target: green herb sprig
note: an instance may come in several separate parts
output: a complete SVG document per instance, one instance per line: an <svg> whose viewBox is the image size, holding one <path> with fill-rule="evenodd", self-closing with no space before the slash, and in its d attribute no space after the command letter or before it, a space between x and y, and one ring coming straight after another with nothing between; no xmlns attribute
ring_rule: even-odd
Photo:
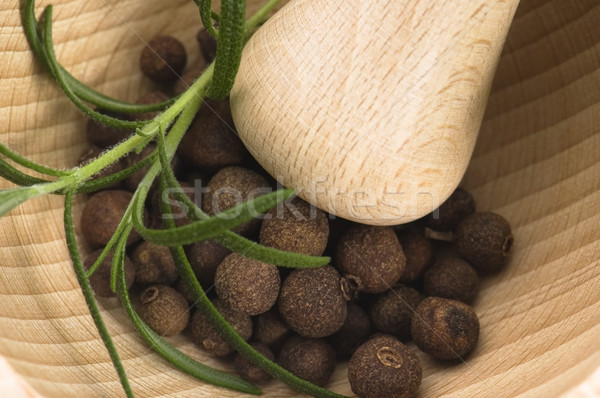
<svg viewBox="0 0 600 398"><path fill-rule="evenodd" d="M269 0L249 19L245 19L245 0L221 0L221 15L213 12L210 0L194 0L206 29L217 38L217 54L215 60L183 94L158 104L148 105L131 104L102 94L75 78L57 61L52 40L52 5L46 6L39 23L35 14L35 0L25 0L21 10L24 31L33 52L74 105L91 118L101 123L132 130L131 136L87 164L67 170L59 170L36 163L14 152L0 143L0 176L19 185L15 188L0 190L0 217L28 199L47 194L65 195L64 226L67 246L77 279L98 332L106 347L127 397L134 396L125 368L103 319L88 280L111 250L114 254L110 286L118 295L135 328L154 351L176 367L204 382L250 394L260 394L260 389L237 377L211 368L194 360L171 345L146 325L136 312L130 300L125 281L124 262L127 237L134 229L147 240L170 247L181 277L196 301L197 306L229 344L257 366L301 392L320 397L343 397L298 378L266 358L245 342L217 311L196 279L182 246L193 241L211 238L233 251L264 262L287 267L318 267L329 263L329 257L313 257L266 247L231 232L232 228L252 218L255 212L264 212L293 195L292 190L283 190L261 196L211 217L203 212L183 193L171 169L170 161L178 145L206 97L222 99L228 96L240 63L242 47L251 34L267 17L280 0ZM151 166L137 189L117 229L97 261L86 271L83 267L73 226L72 207L76 194L92 192L109 186L146 166ZM151 185L158 177L162 188L170 188L177 200L185 202L191 224L176 228L172 219L164 217L165 229L158 230L145 227L141 220L141 213ZM95 177L99 172L129 153L138 152L153 140L157 142L157 149L137 164L105 177ZM121 113L160 112L154 119L143 121L129 121L106 115L96 109ZM165 216L173 213L169 203L160 203ZM213 26L212 20L218 21L218 29ZM26 170L17 169L11 162Z"/></svg>

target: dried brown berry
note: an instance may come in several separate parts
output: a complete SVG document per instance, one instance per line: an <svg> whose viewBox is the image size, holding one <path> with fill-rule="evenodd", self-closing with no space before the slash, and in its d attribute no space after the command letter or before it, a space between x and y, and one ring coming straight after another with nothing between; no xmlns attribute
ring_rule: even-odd
<svg viewBox="0 0 600 398"><path fill-rule="evenodd" d="M416 290L410 287L404 286L397 286L373 299L369 306L369 313L374 329L380 332L393 335L403 341L410 340L410 333L411 321L414 312L419 303L423 300L423 296Z"/></svg>
<svg viewBox="0 0 600 398"><path fill-rule="evenodd" d="M400 282L411 282L421 277L424 271L433 264L434 258L433 248L431 242L423 235L413 230L406 230L398 233L398 239L402 247L406 260L405 270L400 279Z"/></svg>
<svg viewBox="0 0 600 398"><path fill-rule="evenodd" d="M459 253L475 268L482 271L497 271L502 267L513 246L513 237L509 223L501 216L495 213L489 212L478 212L469 216L462 221L457 228L456 241Z"/></svg>
<svg viewBox="0 0 600 398"><path fill-rule="evenodd" d="M149 41L142 51L140 58L140 68L145 75L154 81L160 83L165 83L174 81L184 70L187 60L187 54L185 48L181 42L172 36L158 36Z"/></svg>
<svg viewBox="0 0 600 398"><path fill-rule="evenodd" d="M87 202L83 210L81 220L81 228L83 236L90 245L96 248L106 245L116 230L119 223L126 210L129 203L133 196L130 192L122 190L106 190L94 194ZM140 240L139 234L133 229L127 240L127 244L130 245ZM148 223L149 217L148 212L144 211L144 221Z"/></svg>
<svg viewBox="0 0 600 398"><path fill-rule="evenodd" d="M131 167L138 163L151 154L154 149L156 149L156 145L152 143L142 149L140 153L132 152L125 157L121 161L124 168ZM149 170L152 165L147 165L142 168L129 175L128 177L124 179L122 183L125 189L134 192L137 188L139 184ZM158 185L155 181L155 189Z"/></svg>
<svg viewBox="0 0 600 398"><path fill-rule="evenodd" d="M209 182L203 195L202 206L203 210L208 214L213 215L233 207L248 200L269 192L271 190L265 178L262 176L250 170L239 167L227 167L216 173ZM244 235L249 235L257 232L260 227L261 219L253 219L232 229L235 232Z"/></svg>
<svg viewBox="0 0 600 398"><path fill-rule="evenodd" d="M253 339L266 344L274 350L279 350L281 345L288 335L290 331L289 327L284 321L276 308L272 308L271 310L259 315L255 318Z"/></svg>
<svg viewBox="0 0 600 398"><path fill-rule="evenodd" d="M174 260L168 247L144 241L137 245L131 252L131 260L136 266L136 283L143 285L157 284L168 285L172 284L178 277L177 269Z"/></svg>
<svg viewBox="0 0 600 398"><path fill-rule="evenodd" d="M182 279L178 279L173 286L186 300L188 303L193 304L195 303L195 300L192 294L188 288L186 284Z"/></svg>
<svg viewBox="0 0 600 398"><path fill-rule="evenodd" d="M90 276L89 281L92 288L96 295L102 297L114 297L117 295L111 290L110 283L113 255L111 251L104 259L94 273ZM132 286L136 277L136 270L135 266L130 259L126 255L125 260L125 269L126 283L128 288ZM83 265L86 270L90 269L94 263L99 257L103 249L98 249L87 256L84 261Z"/></svg>
<svg viewBox="0 0 600 398"><path fill-rule="evenodd" d="M441 204L439 208L425 217L425 221L427 226L435 230L444 231L451 231L457 226L460 221L475 211L475 202L471 194L465 190L459 187L451 195L446 201Z"/></svg>
<svg viewBox="0 0 600 398"><path fill-rule="evenodd" d="M353 302L347 302L347 315L343 325L337 332L327 337L327 341L332 345L338 358L349 358L360 345L366 341L371 331L371 324L367 313L357 304Z"/></svg>
<svg viewBox="0 0 600 398"><path fill-rule="evenodd" d="M327 217L324 212L310 205L299 198L294 198L293 200L284 202L267 212L262 224L260 234L260 243L277 249L315 256L319 256L323 254L327 244L329 229Z"/></svg>
<svg viewBox="0 0 600 398"><path fill-rule="evenodd" d="M244 379L253 383L264 383L272 378L270 375L252 363L239 353L235 355L234 364L236 372ZM261 354L271 361L275 360L274 354L268 346L259 342L253 342L249 344Z"/></svg>
<svg viewBox="0 0 600 398"><path fill-rule="evenodd" d="M314 269L296 269L290 273L283 283L278 303L280 313L291 329L303 336L316 338L328 336L340 329L346 317L347 306L340 285L340 275L331 265Z"/></svg>
<svg viewBox="0 0 600 398"><path fill-rule="evenodd" d="M167 95L160 91L156 90L146 93L137 99L136 103L142 105L148 105L160 103L165 101L169 99ZM136 120L149 120L155 118L161 111L153 111L149 112L138 113L132 114L132 118Z"/></svg>
<svg viewBox="0 0 600 398"><path fill-rule="evenodd" d="M358 348L351 358L348 367L348 378L353 392L362 398L408 398L417 390L421 383L422 377L422 369L416 354L406 346L391 336L385 335L379 335L372 338Z"/></svg>
<svg viewBox="0 0 600 398"><path fill-rule="evenodd" d="M203 28L198 31L196 38L200 46L201 51L204 57L207 62L212 62L216 56L217 42L215 38L204 28Z"/></svg>
<svg viewBox="0 0 600 398"><path fill-rule="evenodd" d="M226 257L216 270L215 279L215 289L218 297L227 305L233 309L239 310L251 315L257 315L270 309L276 302L281 284L279 272L276 266L245 257L237 253L232 253Z"/></svg>
<svg viewBox="0 0 600 398"><path fill-rule="evenodd" d="M174 95L178 95L182 93L188 89L193 83L202 73L206 67L207 63L204 57L200 57L184 72L176 82L173 91Z"/></svg>
<svg viewBox="0 0 600 398"><path fill-rule="evenodd" d="M132 134L132 131L120 128L105 125L91 118L87 120L86 133L88 141L94 145L103 148L107 148L115 145ZM129 116L119 113L101 110L96 110L103 114L117 118L127 120Z"/></svg>
<svg viewBox="0 0 600 398"><path fill-rule="evenodd" d="M350 278L357 286L357 290L369 293L380 293L388 289L398 281L405 269L405 257L401 246L392 228L363 225L356 225L347 231L340 239L337 246L336 257L338 269L345 277Z"/></svg>
<svg viewBox="0 0 600 398"><path fill-rule="evenodd" d="M176 226L182 226L191 222L186 213L192 209L182 200L176 199L174 194L174 190L170 189L164 190L156 189L152 195L151 200L151 214L154 219L158 221L157 225L163 225L165 218L173 220ZM183 191L192 202L196 204L195 197L195 187L185 181L179 181L179 185ZM161 201L170 204L172 213L168 215L161 212Z"/></svg>
<svg viewBox="0 0 600 398"><path fill-rule="evenodd" d="M226 356L234 352L233 348L226 342L200 311L196 311L192 317L190 324L191 333L193 341L209 353L215 356L221 357ZM238 332L243 339L248 340L252 333L252 321L249 315L241 311L234 310L228 307L220 300L216 298L213 302L216 308L234 330Z"/></svg>
<svg viewBox="0 0 600 398"><path fill-rule="evenodd" d="M428 297L422 301L412 319L411 332L416 345L423 351L439 359L454 359L461 358L472 350L478 341L479 331L479 320L474 310L468 305L459 301L444 298Z"/></svg>
<svg viewBox="0 0 600 398"><path fill-rule="evenodd" d="M459 258L449 257L438 261L432 268L425 272L423 279L423 290L426 295L431 296L447 298L469 303L474 299L478 292L479 280L477 273L467 262Z"/></svg>
<svg viewBox="0 0 600 398"><path fill-rule="evenodd" d="M205 105L201 107L184 136L177 152L185 162L195 167L213 170L217 170L227 166L239 164L247 157L247 151L236 133L231 114L228 101L207 101Z"/></svg>
<svg viewBox="0 0 600 398"><path fill-rule="evenodd" d="M330 344L321 339L316 339L297 336L293 336L284 342L279 355L278 362L281 366L295 375L301 378L319 386L324 386L330 379L334 371L336 358L334 349Z"/></svg>
<svg viewBox="0 0 600 398"><path fill-rule="evenodd" d="M218 266L231 251L213 240L204 240L193 244L186 247L186 253L196 276L203 287L211 287L214 283L216 270Z"/></svg>
<svg viewBox="0 0 600 398"><path fill-rule="evenodd" d="M137 310L139 315L146 324L161 336L171 336L179 333L183 331L187 325L190 317L189 312L189 306L187 301L177 290L165 285L151 285L140 294L137 305Z"/></svg>

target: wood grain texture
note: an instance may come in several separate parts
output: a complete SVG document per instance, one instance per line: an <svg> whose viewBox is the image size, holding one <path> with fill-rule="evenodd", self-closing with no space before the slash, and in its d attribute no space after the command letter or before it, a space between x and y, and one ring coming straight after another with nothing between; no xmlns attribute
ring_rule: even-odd
<svg viewBox="0 0 600 398"><path fill-rule="evenodd" d="M364 1L294 0L255 34L244 50L240 70L231 94L233 116L241 138L259 163L282 183L296 189L300 196L329 212L354 221L379 225L393 225L415 220L436 209L458 185L469 162L480 126L494 73L518 0L445 2L381 0L376 2Z"/></svg>
<svg viewBox="0 0 600 398"><path fill-rule="evenodd" d="M499 212L512 222L517 246L507 270L486 279L475 306L482 323L481 341L466 363L448 367L421 356L424 378L419 397L499 397L582 396L580 384L600 366L600 162L600 4L595 0L522 0L516 14L499 64L480 134L462 184L473 192L480 208ZM123 396L114 371L85 306L70 265L62 234L62 202L60 197L43 197L22 205L0 221L0 352L17 372L45 398L70 397ZM197 55L194 39L199 18L188 0L170 2L129 0L55 0L55 34L58 58L78 77L104 92L133 101L147 83L137 70L137 55L143 46L139 37L149 39L154 33L171 33L184 40L190 53ZM33 60L21 28L15 2L1 2L0 15L0 142L47 165L69 168L85 148L82 132L85 122ZM134 391L141 397L239 396L231 392L206 386L174 370L142 344L115 301L105 301L103 311L131 377ZM195 357L221 368L225 364L207 358L182 337L172 340ZM350 395L344 367L338 367L330 388ZM267 397L295 396L287 387L275 382L264 389Z"/></svg>

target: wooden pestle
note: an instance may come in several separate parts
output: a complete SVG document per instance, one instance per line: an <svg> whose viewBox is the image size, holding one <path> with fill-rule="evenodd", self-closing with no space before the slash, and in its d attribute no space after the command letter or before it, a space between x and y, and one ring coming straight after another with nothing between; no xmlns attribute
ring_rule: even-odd
<svg viewBox="0 0 600 398"><path fill-rule="evenodd" d="M298 195L322 209L344 218L373 225L392 225L412 221L432 211L449 196L459 183L470 160L503 44L519 1L461 0L455 1L401 0L292 0L258 30L245 47L239 72L231 94L233 116L241 138L262 166L283 185L296 189Z"/></svg>

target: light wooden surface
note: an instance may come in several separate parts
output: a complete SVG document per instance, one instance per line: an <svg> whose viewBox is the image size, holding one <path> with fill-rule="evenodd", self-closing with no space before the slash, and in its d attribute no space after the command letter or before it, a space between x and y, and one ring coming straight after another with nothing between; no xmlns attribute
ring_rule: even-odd
<svg viewBox="0 0 600 398"><path fill-rule="evenodd" d="M477 144L463 184L473 192L481 209L497 210L513 223L516 245L512 261L504 272L484 280L483 289L475 304L482 326L481 341L466 363L447 368L422 356L424 378L419 397L531 397L569 395L584 398L597 384L592 375L600 365L600 156L600 4L595 0L521 0L499 66ZM26 203L0 221L0 353L34 389L47 398L69 397L122 396L115 373L88 314L69 263L62 232L62 198L45 197ZM172 33L186 41L189 51L197 55L193 39L199 20L189 0L168 2L129 0L54 0L58 58L77 76L102 91L125 99L134 100L144 82L137 70L137 55L143 45L130 28L146 39L159 32ZM82 133L85 121L38 66L34 65L21 28L15 2L0 3L0 141L48 166L69 167L86 147ZM134 390L141 397L238 396L231 392L203 385L174 370L143 346L115 302L107 302L103 311L131 378ZM349 395L344 367L338 368L329 387ZM285 386L275 382L264 389L268 397L294 396ZM204 356L181 337L173 340L198 359ZM227 365L207 359L209 363L222 367Z"/></svg>
<svg viewBox="0 0 600 398"><path fill-rule="evenodd" d="M301 197L338 216L367 224L394 225L415 220L434 210L455 190L468 165L480 126L494 73L518 0L494 1L483 0L455 1L384 0L368 1L294 0L252 37L244 50L240 70L231 94L232 112L241 138L259 163L281 182L294 187Z"/></svg>

